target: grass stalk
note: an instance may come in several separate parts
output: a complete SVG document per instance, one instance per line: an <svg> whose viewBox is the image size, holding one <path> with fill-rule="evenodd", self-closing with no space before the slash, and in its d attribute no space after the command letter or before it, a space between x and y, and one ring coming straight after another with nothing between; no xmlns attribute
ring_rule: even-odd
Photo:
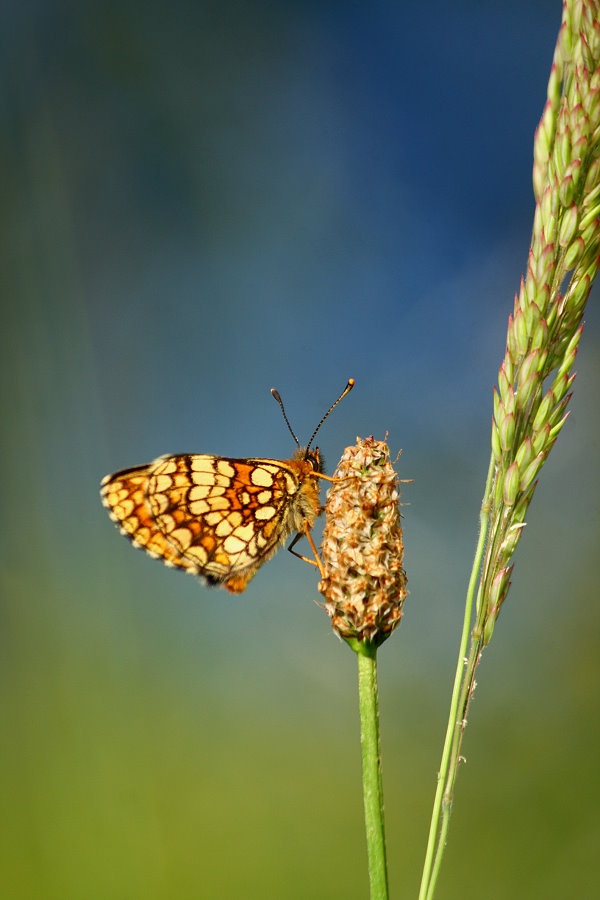
<svg viewBox="0 0 600 900"><path fill-rule="evenodd" d="M357 648L360 722L361 730L362 777L369 874L371 900L388 900L388 884L385 837L381 761L379 735L379 722L377 672L377 648L373 645L362 642L360 649Z"/></svg>
<svg viewBox="0 0 600 900"><path fill-rule="evenodd" d="M459 753L452 753L453 746L457 746L458 731L462 734L462 716L457 715L466 673L465 667L467 647L472 618L473 602L488 532L490 509L490 500L494 471L494 459L492 455L490 462L480 514L480 532L467 591L463 624L445 739L442 752L424 865L419 895L419 900L428 900L432 897L441 861L449 819L452 797L452 780L449 775L456 767L456 759Z"/></svg>

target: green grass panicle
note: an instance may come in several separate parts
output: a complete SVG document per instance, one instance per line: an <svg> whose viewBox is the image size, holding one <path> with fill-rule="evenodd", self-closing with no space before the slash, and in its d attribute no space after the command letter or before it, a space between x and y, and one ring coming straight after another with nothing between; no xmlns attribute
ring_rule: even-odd
<svg viewBox="0 0 600 900"><path fill-rule="evenodd" d="M505 354L498 372L498 386L493 391L492 452L480 515L480 534L470 579L450 713L438 779L420 894L421 900L432 898L444 850L468 707L475 685L475 669L492 637L499 614L509 592L513 568L512 557L525 528L527 511L536 487L538 475L568 417L567 409L575 376L573 369L583 328L583 314L600 261L600 3L581 0L566 0L549 80L546 103L534 140L533 182L536 206L526 274L521 281L508 322Z"/></svg>

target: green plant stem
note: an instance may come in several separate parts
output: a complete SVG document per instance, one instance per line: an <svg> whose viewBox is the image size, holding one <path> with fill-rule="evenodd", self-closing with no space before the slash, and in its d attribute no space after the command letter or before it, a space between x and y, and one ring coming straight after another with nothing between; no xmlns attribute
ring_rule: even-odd
<svg viewBox="0 0 600 900"><path fill-rule="evenodd" d="M492 454L488 471L483 501L480 512L480 531L467 591L464 618L448 721L438 777L424 866L419 896L419 900L431 900L435 887L445 845L452 799L452 791L457 769L456 763L463 729L463 711L465 704L465 690L470 680L465 662L466 653L473 612L473 601L487 537L491 502L491 494L494 472L494 458ZM442 815L442 825L440 829L440 819Z"/></svg>
<svg viewBox="0 0 600 900"><path fill-rule="evenodd" d="M379 724L376 647L362 642L359 650L357 647L362 761L362 775L371 900L388 900L388 886L383 807L383 797L379 738Z"/></svg>

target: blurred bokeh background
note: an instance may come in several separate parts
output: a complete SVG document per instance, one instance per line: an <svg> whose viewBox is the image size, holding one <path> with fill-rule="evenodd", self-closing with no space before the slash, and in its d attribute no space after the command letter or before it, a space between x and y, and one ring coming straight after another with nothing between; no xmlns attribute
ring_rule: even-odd
<svg viewBox="0 0 600 900"><path fill-rule="evenodd" d="M120 538L100 504L97 485L104 474L173 451L288 457L294 447L268 388L279 388L294 428L304 440L352 374L357 387L329 419L318 441L330 467L357 434L388 435L406 485L405 534L409 594L402 626L380 653L380 687L390 876L393 896L417 895L489 450L491 398L512 299L526 262L532 219L532 136L541 112L560 14L559 0L433 3L94 2L3 4L0 37L2 499L0 668L1 739L0 896L10 898L363 898L367 894L354 655L334 637L317 600L315 572L281 551L235 599L158 565ZM570 420L542 474L518 557L510 596L478 673L439 898L592 897L599 881L599 784L598 415L600 320L596 292L589 303Z"/></svg>

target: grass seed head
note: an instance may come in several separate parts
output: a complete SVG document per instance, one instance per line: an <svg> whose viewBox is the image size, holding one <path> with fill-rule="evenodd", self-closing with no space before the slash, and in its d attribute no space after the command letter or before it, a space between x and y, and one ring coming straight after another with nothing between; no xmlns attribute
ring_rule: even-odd
<svg viewBox="0 0 600 900"><path fill-rule="evenodd" d="M346 448L334 475L336 480L329 491L325 507L326 518L321 551L326 574L318 586L325 599L325 608L338 635L348 641L366 641L379 646L400 622L406 592L406 578L403 566L403 543L399 507L399 481L390 461L388 444L370 437L364 439L357 438L356 446Z"/></svg>

